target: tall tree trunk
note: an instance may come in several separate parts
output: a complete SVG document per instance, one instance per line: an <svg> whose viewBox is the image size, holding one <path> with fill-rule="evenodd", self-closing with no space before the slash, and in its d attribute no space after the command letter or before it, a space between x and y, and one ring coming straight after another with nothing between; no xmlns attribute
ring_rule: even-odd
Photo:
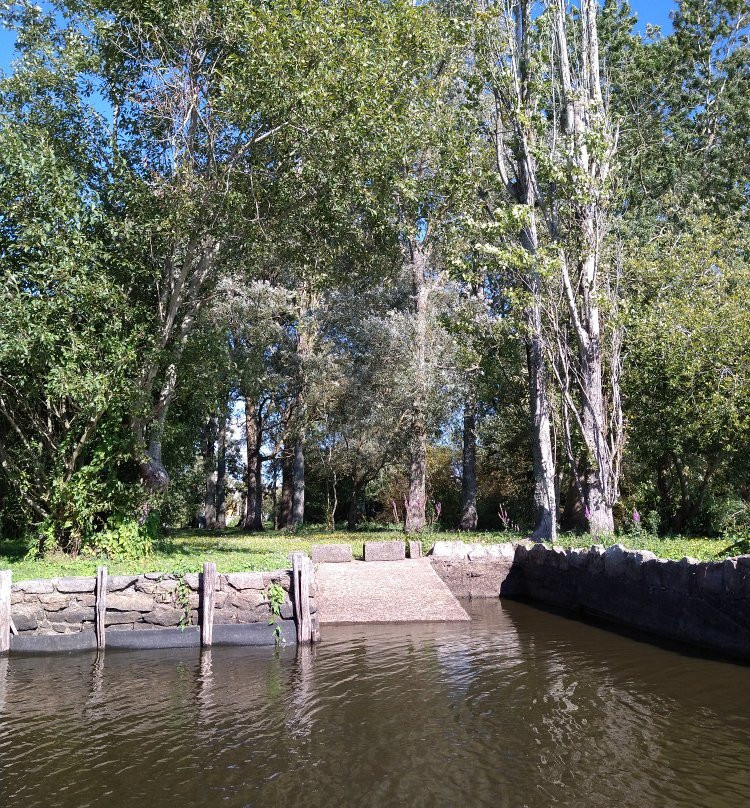
<svg viewBox="0 0 750 808"><path fill-rule="evenodd" d="M304 448L301 440L299 438L294 445L293 468L293 472L292 476L293 480L292 503L290 527L295 528L300 527L304 521L305 497L305 467Z"/></svg>
<svg viewBox="0 0 750 808"><path fill-rule="evenodd" d="M668 477L671 464L669 457L662 455L657 461L657 467L656 486L659 497L660 529L669 524L672 511L672 506L671 487Z"/></svg>
<svg viewBox="0 0 750 808"><path fill-rule="evenodd" d="M423 245L412 239L409 244L412 280L412 313L414 325L414 349L416 362L415 373L415 392L412 405L410 442L409 447L408 489L406 498L404 529L407 534L419 533L425 527L426 497L426 445L427 441L426 406L425 398L427 381L426 376L427 303L428 296L427 281L426 276L428 261Z"/></svg>
<svg viewBox="0 0 750 808"><path fill-rule="evenodd" d="M261 457L262 435L262 417L258 404L249 397L245 395L245 426L246 448L246 495L242 527L247 530L262 530L262 461Z"/></svg>
<svg viewBox="0 0 750 808"><path fill-rule="evenodd" d="M226 453L227 419L225 412L219 421L218 440L217 465L216 501L217 517L217 528L221 530L226 529Z"/></svg>
<svg viewBox="0 0 750 808"><path fill-rule="evenodd" d="M557 500L555 482L555 464L552 443L550 410L547 387L541 328L541 303L536 301L527 311L527 324L530 329L526 339L531 417L531 436L534 483L534 505L535 527L530 538L536 541L555 541L557 534Z"/></svg>
<svg viewBox="0 0 750 808"><path fill-rule="evenodd" d="M273 458L271 462L272 464L272 470L271 493L272 501L271 505L273 517L273 526L274 530L278 530L280 526L280 520L279 509L277 508L278 490L278 479L279 463L277 458Z"/></svg>
<svg viewBox="0 0 750 808"><path fill-rule="evenodd" d="M255 477L255 498L253 516L252 529L256 531L260 531L264 530L263 521L263 481L262 477L263 465L263 459L261 455L262 427L262 417L259 412L258 427L258 443L256 449L257 462L254 469Z"/></svg>
<svg viewBox="0 0 750 808"><path fill-rule="evenodd" d="M139 446L145 449L140 465L141 478L148 493L164 492L171 481L162 460L162 441L166 417L176 390L178 366L198 316L204 297L202 290L213 269L221 244L211 237L195 235L188 244L179 270L170 259L164 263L159 303L161 324L158 337L158 350L152 356L152 360L142 367L138 386L143 404L151 404L159 369L159 356L169 349L170 358L156 404L148 418L135 418L131 424ZM144 446L147 431L149 436L148 447ZM148 515L149 506L147 502L143 517Z"/></svg>
<svg viewBox="0 0 750 808"><path fill-rule="evenodd" d="M476 402L473 396L469 396L464 404L463 425L462 481L462 506L459 526L459 530L472 531L477 530L477 512L476 508L477 496L476 455Z"/></svg>
<svg viewBox="0 0 750 808"><path fill-rule="evenodd" d="M557 532L557 502L555 484L556 471L551 432L550 406L547 390L547 372L545 361L542 315L543 282L537 265L538 241L537 219L536 164L534 158L535 135L533 128L529 128L517 154L516 171L518 181L516 191L517 199L527 209L527 220L520 233L520 244L532 259L532 267L525 275L524 280L530 299L525 311L529 396L531 420L532 461L534 480L534 511L535 525L531 538L538 541L555 541ZM524 106L529 107L531 94L529 69L531 44L529 30L531 23L529 2L522 4L517 21L521 41L520 90Z"/></svg>
<svg viewBox="0 0 750 808"><path fill-rule="evenodd" d="M611 534L614 530L613 507L619 496L619 465L623 441L623 430L619 383L619 340L615 331L610 360L609 396L612 410L609 414L604 393L602 332L600 318L599 268L605 212L605 185L614 148L614 140L607 121L601 90L597 22L597 0L580 0L580 74L574 82L570 65L566 27L568 19L564 0L557 0L554 22L562 105L562 130L570 151L568 158L573 179L579 184L578 193L570 203L570 221L573 237L561 255L561 276L569 317L576 335L578 366L571 375L578 380L581 401L577 419L587 451L586 465L583 471L586 512L590 531L595 534ZM594 136L600 143L597 153L589 150ZM575 406L566 389L567 406L570 410Z"/></svg>
<svg viewBox="0 0 750 808"><path fill-rule="evenodd" d="M351 531L355 530L357 525L359 509L359 500L361 492L361 481L355 477L353 481L352 495L350 500L347 518L347 529Z"/></svg>
<svg viewBox="0 0 750 808"><path fill-rule="evenodd" d="M602 384L602 369L603 359L600 338L599 315L598 305L591 303L589 307L589 323L587 339L580 341L579 348L581 358L583 406L582 433L588 451L584 473L584 487L590 532L594 534L612 534L614 530L613 500L607 490L607 481L613 477L609 454L600 450L601 442L606 439L606 412ZM588 280L595 295L595 269L587 265L594 262L594 255L587 257L584 268L584 276Z"/></svg>
<svg viewBox="0 0 750 808"><path fill-rule="evenodd" d="M524 313L526 329L525 341L527 356L534 488L533 497L535 526L531 537L535 540L555 540L557 531L557 501L555 485L556 470L551 431L550 406L547 390L547 375L542 317L544 287L537 264L538 242L537 217L538 187L535 154L536 134L532 124L536 101L534 94L538 76L533 74L531 1L520 0L512 6L515 30L509 41L515 93L514 106L504 110L507 101L501 93L495 92L497 169L511 197L525 208L525 221L519 233L520 244L531 260L520 273L521 281L530 298ZM503 150L506 146L515 171L515 182L508 176ZM513 128L515 136L510 144L505 140L508 125Z"/></svg>
<svg viewBox="0 0 750 808"><path fill-rule="evenodd" d="M203 457L205 477L203 516L205 529L215 530L217 525L216 512L216 489L217 475L215 447L218 427L218 419L217 415L210 415L204 430L204 440Z"/></svg>
<svg viewBox="0 0 750 808"><path fill-rule="evenodd" d="M282 486L278 525L279 529L285 529L291 526L291 519L293 498L294 482L294 456L293 449L285 446L282 453Z"/></svg>

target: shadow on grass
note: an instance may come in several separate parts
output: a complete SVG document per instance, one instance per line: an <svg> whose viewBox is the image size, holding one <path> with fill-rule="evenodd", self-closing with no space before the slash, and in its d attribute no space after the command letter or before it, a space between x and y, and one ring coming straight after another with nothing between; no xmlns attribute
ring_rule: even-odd
<svg viewBox="0 0 750 808"><path fill-rule="evenodd" d="M22 540L6 540L0 540L0 557L7 559L12 563L22 561L26 556L29 550L28 545Z"/></svg>

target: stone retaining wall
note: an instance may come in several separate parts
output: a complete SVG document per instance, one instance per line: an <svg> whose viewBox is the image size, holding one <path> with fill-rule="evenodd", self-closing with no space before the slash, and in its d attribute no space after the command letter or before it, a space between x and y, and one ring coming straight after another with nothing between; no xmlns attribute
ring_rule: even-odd
<svg viewBox="0 0 750 808"><path fill-rule="evenodd" d="M128 631L199 625L200 575L196 573L182 576L163 573L148 574L108 577L105 620L106 631ZM96 579L92 577L22 580L11 586L11 617L20 636L71 634L94 631ZM268 586L276 582L284 588L285 596L281 608L281 620L294 620L293 607L289 596L291 570L279 570L265 573L231 573L218 575L215 596L214 625L231 624L268 623L270 616L270 606L267 594ZM310 594L311 613L316 612L314 582Z"/></svg>
<svg viewBox="0 0 750 808"><path fill-rule="evenodd" d="M503 596L518 596L523 594L520 568L514 565L516 545L510 542L496 545L469 544L459 541L454 542L440 541L435 543L429 557L433 567L457 598L487 598Z"/></svg>
<svg viewBox="0 0 750 808"><path fill-rule="evenodd" d="M432 558L433 567L457 596L482 597L519 597L543 604L604 618L626 626L750 661L750 556L742 556L715 562L701 562L686 557L679 561L661 559L647 551L629 551L618 544L607 549L598 544L587 549L567 550L523 543L487 546L440 542L435 547Z"/></svg>

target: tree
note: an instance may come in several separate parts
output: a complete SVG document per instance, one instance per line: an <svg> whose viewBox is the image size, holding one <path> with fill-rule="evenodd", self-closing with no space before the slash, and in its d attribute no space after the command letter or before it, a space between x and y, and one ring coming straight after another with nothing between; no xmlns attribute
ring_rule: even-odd
<svg viewBox="0 0 750 808"><path fill-rule="evenodd" d="M129 404L132 374L141 325L137 312L129 311L127 274L132 268L127 251L116 259L116 245L126 238L120 223L103 209L108 166L99 156L106 147L106 130L87 104L86 89L77 82L78 73L91 66L91 52L77 38L55 31L50 20L32 8L24 11L19 39L21 56L12 75L0 83L0 255L2 278L0 289L0 463L4 484L3 530L22 532L39 525L40 550L49 537L75 554L113 514L126 515L138 496L126 482L131 445L121 423Z"/></svg>
<svg viewBox="0 0 750 808"><path fill-rule="evenodd" d="M628 264L633 292L629 309L630 352L626 378L629 422L631 426L630 453L633 461L647 466L635 483L641 509L649 506L659 513L663 528L677 532L717 529L711 524L710 506L735 497L748 481L736 462L750 438L750 380L745 359L750 341L747 312L750 301L750 275L746 243L736 220L733 227L704 216L696 219L692 232L681 234L669 233L632 256Z"/></svg>

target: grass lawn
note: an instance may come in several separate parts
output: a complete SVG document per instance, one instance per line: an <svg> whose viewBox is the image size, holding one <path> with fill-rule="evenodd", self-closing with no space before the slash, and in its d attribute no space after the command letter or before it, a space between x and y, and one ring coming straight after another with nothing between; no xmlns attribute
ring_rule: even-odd
<svg viewBox="0 0 750 808"><path fill-rule="evenodd" d="M0 542L0 569L11 569L15 581L35 578L95 575L97 565L106 564L111 575L156 571L181 573L200 571L203 561L214 561L220 572L272 570L289 566L289 553L295 550L303 550L309 553L312 545L318 543L351 543L355 558L362 558L363 541L395 539L404 535L394 528L362 529L355 532L339 531L331 532L316 526L307 526L295 533L266 531L260 534L245 533L235 530L216 532L175 531L157 545L149 557L138 560L116 560L82 556L72 559L60 553L50 554L42 559L25 559L26 548L21 542ZM686 555L703 560L714 560L750 551L750 539L733 543L729 540L685 537L660 538L644 535L638 538L631 535L611 538L607 544L618 542L635 549L647 549L662 557L679 559ZM481 532L474 534L444 531L430 531L422 535L423 549L428 552L436 540L462 540L472 542L493 543L522 539L522 535L505 532ZM564 547L585 547L592 543L591 537L572 534L561 534L558 544Z"/></svg>

